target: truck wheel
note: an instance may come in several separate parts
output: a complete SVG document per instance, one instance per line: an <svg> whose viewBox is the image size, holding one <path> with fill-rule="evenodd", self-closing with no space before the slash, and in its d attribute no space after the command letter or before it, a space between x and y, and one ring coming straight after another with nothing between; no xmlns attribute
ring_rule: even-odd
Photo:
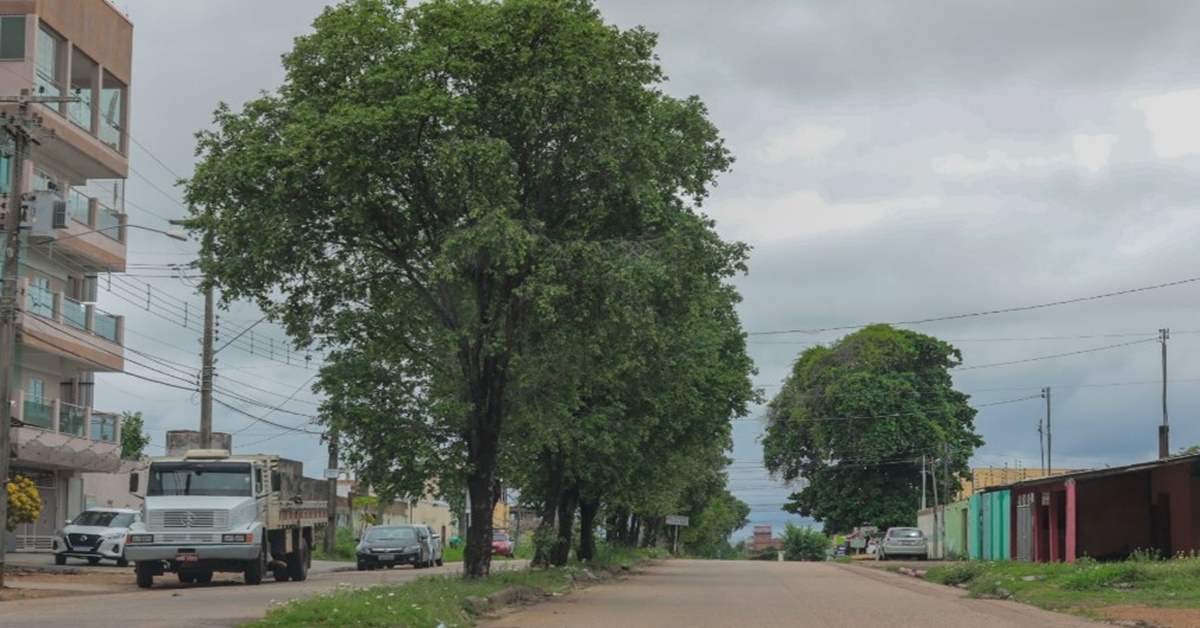
<svg viewBox="0 0 1200 628"><path fill-rule="evenodd" d="M213 578L213 572L202 572L195 574L195 580L197 583L206 584L211 582Z"/></svg>
<svg viewBox="0 0 1200 628"><path fill-rule="evenodd" d="M299 547L294 551L287 555L287 571L292 580L298 582L307 580L309 561L309 549L307 540L301 539Z"/></svg>
<svg viewBox="0 0 1200 628"><path fill-rule="evenodd" d="M265 564L269 553L267 547L264 545L261 550L260 557L245 564L244 571L244 580L247 585L256 585L261 584L266 568Z"/></svg>
<svg viewBox="0 0 1200 628"><path fill-rule="evenodd" d="M289 573L287 568L283 567L272 567L272 573L274 578L276 582L284 582L288 581L289 577Z"/></svg>
<svg viewBox="0 0 1200 628"><path fill-rule="evenodd" d="M152 586L154 574L153 563L148 561L135 562L135 570L137 586L140 588L149 588Z"/></svg>
<svg viewBox="0 0 1200 628"><path fill-rule="evenodd" d="M181 572L177 574L179 582L185 584L191 584L196 582L196 575L193 573L187 573Z"/></svg>

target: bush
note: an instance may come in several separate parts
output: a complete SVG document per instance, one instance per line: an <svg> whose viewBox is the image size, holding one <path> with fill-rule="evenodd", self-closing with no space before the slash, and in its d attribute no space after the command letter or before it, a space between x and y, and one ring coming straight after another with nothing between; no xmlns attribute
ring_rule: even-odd
<svg viewBox="0 0 1200 628"><path fill-rule="evenodd" d="M809 527L799 527L792 524L788 524L782 539L782 547L785 561L826 561L826 550L829 545L829 540L824 534Z"/></svg>
<svg viewBox="0 0 1200 628"><path fill-rule="evenodd" d="M970 583L987 572L984 565L977 562L962 562L935 568L928 571L925 579L932 582L951 586Z"/></svg>
<svg viewBox="0 0 1200 628"><path fill-rule="evenodd" d="M35 523L41 513L43 505L40 499L39 493L32 480L17 474L14 478L6 483L8 505L6 527L9 532L14 531L19 523Z"/></svg>
<svg viewBox="0 0 1200 628"><path fill-rule="evenodd" d="M319 560L352 561L356 559L356 543L354 532L351 528L339 526L335 531L335 548L333 554L325 554L324 549L324 540L323 533L319 534L314 548L313 557Z"/></svg>

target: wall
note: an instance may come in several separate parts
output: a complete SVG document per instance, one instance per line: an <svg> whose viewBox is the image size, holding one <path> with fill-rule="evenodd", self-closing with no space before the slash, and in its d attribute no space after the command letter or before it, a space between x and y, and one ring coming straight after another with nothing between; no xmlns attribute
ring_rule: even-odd
<svg viewBox="0 0 1200 628"><path fill-rule="evenodd" d="M980 495L981 501L987 503L988 524L987 535L981 539L981 559L986 560L1011 560L1012 520L1011 495L1010 490L989 491Z"/></svg>
<svg viewBox="0 0 1200 628"><path fill-rule="evenodd" d="M1147 472L1136 472L1110 476L1091 480L1081 480L1076 482L1076 552L1078 557L1088 556L1099 559L1124 557L1134 549L1149 547L1151 543L1150 528L1148 478Z"/></svg>
<svg viewBox="0 0 1200 628"><path fill-rule="evenodd" d="M970 536L969 502L964 500L947 505L945 509L945 543L943 553L943 557L947 559L956 559L969 557L968 540Z"/></svg>
<svg viewBox="0 0 1200 628"><path fill-rule="evenodd" d="M1193 473L1200 473L1200 463L1189 462L1172 465L1150 471L1153 488L1149 498L1156 503L1160 493L1169 493L1170 523L1170 536L1171 546L1168 553L1172 555L1197 549L1196 533L1192 525L1193 519L1191 515L1193 496L1192 498Z"/></svg>
<svg viewBox="0 0 1200 628"><path fill-rule="evenodd" d="M130 473L137 472L142 474L139 489L144 494L146 462L122 461L117 472L111 473L81 473L84 499L86 507L104 507L141 509L143 501L139 495L129 493L128 488Z"/></svg>

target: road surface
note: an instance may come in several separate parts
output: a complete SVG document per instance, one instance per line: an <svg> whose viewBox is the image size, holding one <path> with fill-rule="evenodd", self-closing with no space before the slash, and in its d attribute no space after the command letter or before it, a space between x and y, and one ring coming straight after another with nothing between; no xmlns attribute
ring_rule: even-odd
<svg viewBox="0 0 1200 628"><path fill-rule="evenodd" d="M695 628L768 627L851 628L870 626L937 628L1063 628L1085 626L1095 628L1100 624L1007 601L967 599L956 589L866 567L824 563L674 560L648 568L639 576L598 586L522 609L495 621L480 623L480 628L559 628L617 627L626 628L684 626Z"/></svg>

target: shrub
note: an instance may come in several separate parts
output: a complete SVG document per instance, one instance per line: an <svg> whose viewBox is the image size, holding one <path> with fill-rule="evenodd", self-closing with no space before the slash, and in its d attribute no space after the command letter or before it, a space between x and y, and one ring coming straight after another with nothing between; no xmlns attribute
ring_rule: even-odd
<svg viewBox="0 0 1200 628"><path fill-rule="evenodd" d="M988 571L983 564L976 562L961 562L928 570L925 580L950 586L970 583Z"/></svg>
<svg viewBox="0 0 1200 628"><path fill-rule="evenodd" d="M829 545L829 540L824 534L809 527L799 527L792 524L788 524L782 539L782 547L785 561L826 561L826 550Z"/></svg>
<svg viewBox="0 0 1200 628"><path fill-rule="evenodd" d="M31 523L36 522L41 513L43 506L38 492L32 480L17 474L13 479L6 482L8 505L6 528L9 532L13 532L20 523Z"/></svg>

